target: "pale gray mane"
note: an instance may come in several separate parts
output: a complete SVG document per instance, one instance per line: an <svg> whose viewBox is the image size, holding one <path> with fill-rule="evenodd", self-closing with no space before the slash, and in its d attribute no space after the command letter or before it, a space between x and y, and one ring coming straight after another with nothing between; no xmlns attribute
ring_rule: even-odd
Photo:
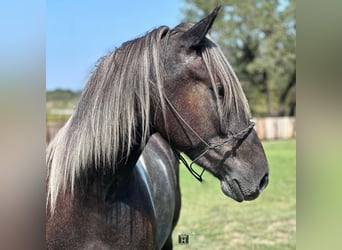
<svg viewBox="0 0 342 250"><path fill-rule="evenodd" d="M73 194L74 183L78 175L89 167L111 166L114 173L116 165L128 158L133 145L138 144L142 147L146 144L150 131L150 101L152 95L163 107L163 70L161 60L162 38L169 29L165 25L139 38L125 43L118 49L103 58L90 78L81 96L75 112L50 144L47 150L48 183L47 198L47 205L50 201L51 212L55 208L57 196L61 190L64 194L69 183ZM138 123L141 130L137 136L136 130Z"/></svg>
<svg viewBox="0 0 342 250"><path fill-rule="evenodd" d="M237 115L237 119L243 118L248 121L251 117L248 101L246 97L239 81L232 67L217 44L213 40L211 36L207 35L208 43L203 47L202 56L210 77L216 96L218 96L217 81L223 85L224 89L224 96L223 100L218 101L218 111L222 120L229 120L229 115L233 112Z"/></svg>
<svg viewBox="0 0 342 250"><path fill-rule="evenodd" d="M55 209L58 192L65 193L68 186L72 189L68 191L73 194L74 184L80 173L86 172L88 167L112 167L114 174L116 165L126 160L130 154L134 145L141 145L142 149L147 142L151 131L150 124L151 119L150 114L151 100L155 100L164 111L164 103L163 82L164 70L162 60L164 46L162 37L170 34L168 27L162 26L143 37L127 42L115 51L102 58L99 64L89 80L82 94L74 113L65 125L59 132L48 147L46 160L48 169L47 194L47 205L50 205L51 213ZM216 95L218 96L215 79L219 79L225 87L225 93L223 102L218 102L219 112L222 120L226 119L231 111L231 107L235 107L237 114L243 114L246 118L250 117L248 103L237 78L230 65L219 48L208 35L209 42L202 51L202 56L209 73ZM141 131L136 131L137 127L141 127Z"/></svg>

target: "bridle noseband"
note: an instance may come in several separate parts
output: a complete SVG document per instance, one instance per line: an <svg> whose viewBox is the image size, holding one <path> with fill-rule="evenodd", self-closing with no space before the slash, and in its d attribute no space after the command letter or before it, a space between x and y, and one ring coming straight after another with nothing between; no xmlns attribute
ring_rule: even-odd
<svg viewBox="0 0 342 250"><path fill-rule="evenodd" d="M248 126L242 130L237 133L228 135L226 138L222 139L218 142L214 143L209 143L196 132L186 121L179 113L169 99L164 95L166 102L176 117L205 145L205 150L201 153L189 164L179 152L175 149L173 149L176 155L182 162L193 176L199 181L202 182L202 176L205 170L204 167L199 175L192 167L192 165L207 153L211 150L215 149L225 144L230 143L236 146L240 141L245 139L249 134L252 130L255 125L255 122L250 121Z"/></svg>

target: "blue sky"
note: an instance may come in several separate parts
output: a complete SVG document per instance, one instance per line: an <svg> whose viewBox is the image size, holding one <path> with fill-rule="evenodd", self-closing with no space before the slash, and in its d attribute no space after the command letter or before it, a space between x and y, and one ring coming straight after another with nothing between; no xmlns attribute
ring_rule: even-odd
<svg viewBox="0 0 342 250"><path fill-rule="evenodd" d="M179 23L182 17L180 9L183 5L183 0L174 0L162 1L152 0L144 1L140 0L112 1L105 0L101 1L88 0L78 1L55 0L46 2L46 90L52 90L58 88L77 90L82 90L98 59L112 50L119 46L124 42L144 34L148 31L161 25L166 25L172 28Z"/></svg>

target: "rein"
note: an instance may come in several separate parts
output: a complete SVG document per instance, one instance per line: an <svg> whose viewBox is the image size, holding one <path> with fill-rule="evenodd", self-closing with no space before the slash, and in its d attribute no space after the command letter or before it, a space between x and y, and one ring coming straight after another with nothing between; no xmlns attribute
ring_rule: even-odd
<svg viewBox="0 0 342 250"><path fill-rule="evenodd" d="M209 143L196 132L186 121L180 114L171 102L165 95L164 97L167 103L171 110L186 127L206 146L206 149L195 158L189 165L182 155L176 150L174 149L175 153L178 158L186 167L189 171L197 180L201 182L203 181L202 176L205 170L204 167L199 175L191 166L208 152L225 144L230 142L235 141L237 142L246 138L247 136L252 130L255 125L255 123L251 121L250 121L248 126L244 129L235 134L231 134L225 139L223 139L216 143Z"/></svg>

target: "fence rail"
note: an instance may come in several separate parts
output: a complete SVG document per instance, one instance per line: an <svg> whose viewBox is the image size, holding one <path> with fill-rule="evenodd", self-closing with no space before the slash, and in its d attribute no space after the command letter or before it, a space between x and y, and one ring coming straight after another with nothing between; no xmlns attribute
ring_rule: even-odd
<svg viewBox="0 0 342 250"><path fill-rule="evenodd" d="M256 124L255 129L258 135L261 140L268 140L285 139L296 138L296 121L295 117L268 117L266 118L254 118L253 120ZM60 128L64 125L65 121L54 121L52 122L47 122L46 131L46 142L48 143L56 134Z"/></svg>

